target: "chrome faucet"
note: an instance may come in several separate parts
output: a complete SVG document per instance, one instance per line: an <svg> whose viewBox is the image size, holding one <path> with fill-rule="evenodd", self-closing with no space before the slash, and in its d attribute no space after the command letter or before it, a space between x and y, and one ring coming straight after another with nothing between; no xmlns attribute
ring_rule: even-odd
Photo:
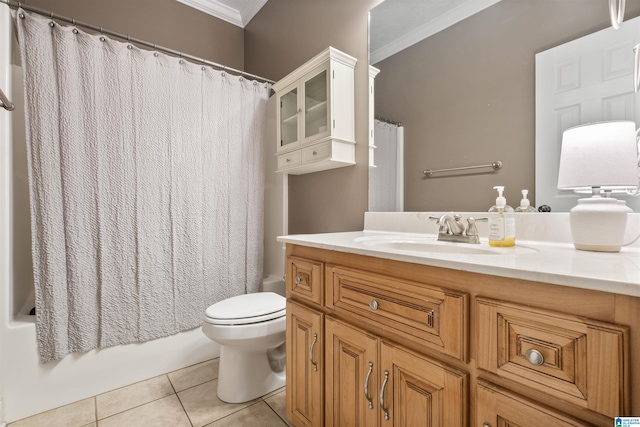
<svg viewBox="0 0 640 427"><path fill-rule="evenodd" d="M461 220L462 218L460 214L445 214L438 217L430 217L431 220L435 220L436 224L440 226L438 236L438 241L445 241L463 243L468 243L479 244L480 242L476 225L476 221L487 221L487 218L481 218L477 219L472 217L468 217L466 226Z"/></svg>

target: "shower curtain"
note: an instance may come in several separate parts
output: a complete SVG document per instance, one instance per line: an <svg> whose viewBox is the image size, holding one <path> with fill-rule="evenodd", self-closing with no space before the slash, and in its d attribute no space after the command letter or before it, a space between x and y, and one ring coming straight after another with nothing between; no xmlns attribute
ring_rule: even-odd
<svg viewBox="0 0 640 427"><path fill-rule="evenodd" d="M69 353L158 338L200 326L206 306L231 296L258 291L262 278L263 246L263 144L268 90L265 85L97 35L92 35L19 10L17 24L24 70L32 232L38 342L41 362L62 358Z"/></svg>
<svg viewBox="0 0 640 427"><path fill-rule="evenodd" d="M375 119L374 124L375 167L369 168L369 212L390 212L403 211L403 196L404 192L403 175L403 142L404 127L398 125Z"/></svg>

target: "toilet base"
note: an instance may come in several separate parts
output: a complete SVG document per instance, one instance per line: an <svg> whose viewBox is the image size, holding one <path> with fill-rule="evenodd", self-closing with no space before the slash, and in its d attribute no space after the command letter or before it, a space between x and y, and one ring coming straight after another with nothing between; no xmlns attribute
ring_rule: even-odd
<svg viewBox="0 0 640 427"><path fill-rule="evenodd" d="M258 352L252 352L244 350L239 350L232 347L223 345L221 348L218 379L217 396L223 401L229 403L243 403L265 395L277 389L285 386L286 378L286 371L283 363L274 363L266 351ZM279 353L284 353L284 343L280 352L280 347L269 352L279 358ZM275 373L272 367L282 366L282 371Z"/></svg>

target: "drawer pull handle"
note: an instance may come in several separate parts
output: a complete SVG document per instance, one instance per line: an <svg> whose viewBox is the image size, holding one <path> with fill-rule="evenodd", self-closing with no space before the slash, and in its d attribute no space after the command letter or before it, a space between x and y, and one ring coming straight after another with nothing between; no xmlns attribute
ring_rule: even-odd
<svg viewBox="0 0 640 427"><path fill-rule="evenodd" d="M286 158L286 162L290 162L291 160L288 158Z"/></svg>
<svg viewBox="0 0 640 427"><path fill-rule="evenodd" d="M364 385L364 389L365 397L367 400L369 409L373 409L373 406L372 399L369 395L369 382L370 378L373 368L373 364L374 363L370 362L368 363L369 369L365 379Z"/></svg>
<svg viewBox="0 0 640 427"><path fill-rule="evenodd" d="M384 412L384 418L385 420L389 420L389 416L388 409L384 407L384 397L385 387L387 383L389 375L389 371L385 370L384 373L384 379L381 387L380 394L380 404L381 408Z"/></svg>
<svg viewBox="0 0 640 427"><path fill-rule="evenodd" d="M544 364L544 358L542 354L537 350L533 349L528 349L525 354L526 359L533 365L536 366L540 366Z"/></svg>
<svg viewBox="0 0 640 427"><path fill-rule="evenodd" d="M295 280L295 284L298 285L300 285L302 281L302 279L298 276L296 276Z"/></svg>
<svg viewBox="0 0 640 427"><path fill-rule="evenodd" d="M317 153L318 152L314 151L312 152L313 156L317 155Z"/></svg>
<svg viewBox="0 0 640 427"><path fill-rule="evenodd" d="M427 325L432 328L434 327L434 312L433 310L429 310L427 317Z"/></svg>
<svg viewBox="0 0 640 427"><path fill-rule="evenodd" d="M482 427L491 427L491 426L488 422L484 422L486 423L483 423Z"/></svg>
<svg viewBox="0 0 640 427"><path fill-rule="evenodd" d="M317 364L314 360L313 356L313 352L315 345L317 341L317 334L314 334L312 343L311 344L309 352L309 358L313 367L314 372L317 372Z"/></svg>
<svg viewBox="0 0 640 427"><path fill-rule="evenodd" d="M374 311L378 309L378 302L375 300L371 300L369 307Z"/></svg>

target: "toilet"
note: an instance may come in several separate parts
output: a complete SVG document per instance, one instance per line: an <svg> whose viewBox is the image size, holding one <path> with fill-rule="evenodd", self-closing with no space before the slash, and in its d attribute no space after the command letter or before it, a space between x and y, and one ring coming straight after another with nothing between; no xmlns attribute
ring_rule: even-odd
<svg viewBox="0 0 640 427"><path fill-rule="evenodd" d="M205 335L221 345L220 355L217 394L222 401L229 403L240 403L252 400L284 386L286 378L285 361L286 298L274 292L259 292L232 297L214 304L207 308L202 328Z"/></svg>

